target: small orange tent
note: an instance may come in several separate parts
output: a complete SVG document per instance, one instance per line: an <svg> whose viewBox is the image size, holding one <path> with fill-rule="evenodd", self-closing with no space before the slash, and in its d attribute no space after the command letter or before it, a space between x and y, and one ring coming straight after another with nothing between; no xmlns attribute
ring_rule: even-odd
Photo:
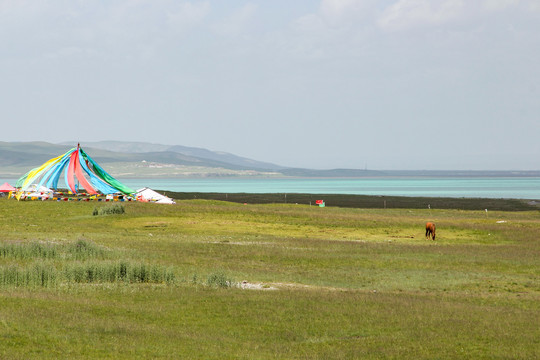
<svg viewBox="0 0 540 360"><path fill-rule="evenodd" d="M6 192L15 191L16 189L6 182L4 184L0 186L0 192Z"/></svg>

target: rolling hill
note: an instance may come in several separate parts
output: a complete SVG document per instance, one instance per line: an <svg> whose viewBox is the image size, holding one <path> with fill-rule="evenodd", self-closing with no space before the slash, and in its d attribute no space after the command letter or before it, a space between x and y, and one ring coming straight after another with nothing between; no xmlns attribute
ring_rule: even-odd
<svg viewBox="0 0 540 360"><path fill-rule="evenodd" d="M242 169L261 170L266 171L271 170L273 171L285 169L285 167L270 163L258 161L234 155L229 153L212 151L203 148L180 146L182 145L169 145L141 142L104 141L98 142L89 142L85 143L85 148L94 148L114 152L138 154L142 153L147 154L175 153L183 155L185 160L192 159L202 159L203 162L209 162L207 164L232 166L236 169Z"/></svg>
<svg viewBox="0 0 540 360"><path fill-rule="evenodd" d="M289 168L274 164L254 160L223 152L216 152L201 148L138 142L102 141L81 144L88 154L114 176L139 178L156 177L232 177L237 176L262 177L310 177L329 178L334 177L349 178L391 176L440 176L444 177L455 176L465 177L498 176L527 176L540 177L540 171L436 171L432 170L398 171L385 171L354 169L338 169L320 170L297 168ZM0 177L17 178L48 160L64 153L75 146L76 142L57 144L42 142L0 142Z"/></svg>
<svg viewBox="0 0 540 360"><path fill-rule="evenodd" d="M264 163L226 153L218 153L203 149L143 143L127 142L100 142L98 143L86 143L82 145L89 155L108 170L113 175L130 177L187 176L271 176L282 175L275 170L285 168L272 164ZM46 161L62 154L72 148L74 143L53 144L45 142L0 142L0 175L7 177L19 177L29 170L42 164Z"/></svg>

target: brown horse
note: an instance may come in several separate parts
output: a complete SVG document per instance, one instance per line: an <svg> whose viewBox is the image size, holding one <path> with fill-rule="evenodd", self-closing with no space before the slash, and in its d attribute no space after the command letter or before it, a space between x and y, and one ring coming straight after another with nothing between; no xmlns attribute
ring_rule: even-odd
<svg viewBox="0 0 540 360"><path fill-rule="evenodd" d="M433 240L435 240L435 234L436 228L435 223L429 222L427 222L426 225L426 237L428 240L431 234L432 241Z"/></svg>

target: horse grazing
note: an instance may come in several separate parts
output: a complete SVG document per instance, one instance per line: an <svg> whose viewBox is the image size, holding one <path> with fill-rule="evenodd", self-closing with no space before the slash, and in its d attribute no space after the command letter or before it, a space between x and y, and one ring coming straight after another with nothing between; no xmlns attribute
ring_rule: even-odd
<svg viewBox="0 0 540 360"><path fill-rule="evenodd" d="M435 224L431 222L427 222L426 225L426 239L429 239L430 235L433 241L434 240L435 240L436 233L435 235L436 228Z"/></svg>

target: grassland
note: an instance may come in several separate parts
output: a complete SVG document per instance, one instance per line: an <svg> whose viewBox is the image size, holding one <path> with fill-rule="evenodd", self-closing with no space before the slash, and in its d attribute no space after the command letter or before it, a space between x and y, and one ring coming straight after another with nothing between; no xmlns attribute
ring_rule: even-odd
<svg viewBox="0 0 540 360"><path fill-rule="evenodd" d="M0 358L19 359L93 358L310 359L393 358L397 359L504 358L531 359L540 357L540 211L486 211L476 203L477 210L426 208L372 208L318 207L300 204L247 204L208 200L181 200L174 206L124 202L125 213L108 215L92 202L18 202L0 198ZM425 240L423 226L427 219L437 222L437 242Z"/></svg>

